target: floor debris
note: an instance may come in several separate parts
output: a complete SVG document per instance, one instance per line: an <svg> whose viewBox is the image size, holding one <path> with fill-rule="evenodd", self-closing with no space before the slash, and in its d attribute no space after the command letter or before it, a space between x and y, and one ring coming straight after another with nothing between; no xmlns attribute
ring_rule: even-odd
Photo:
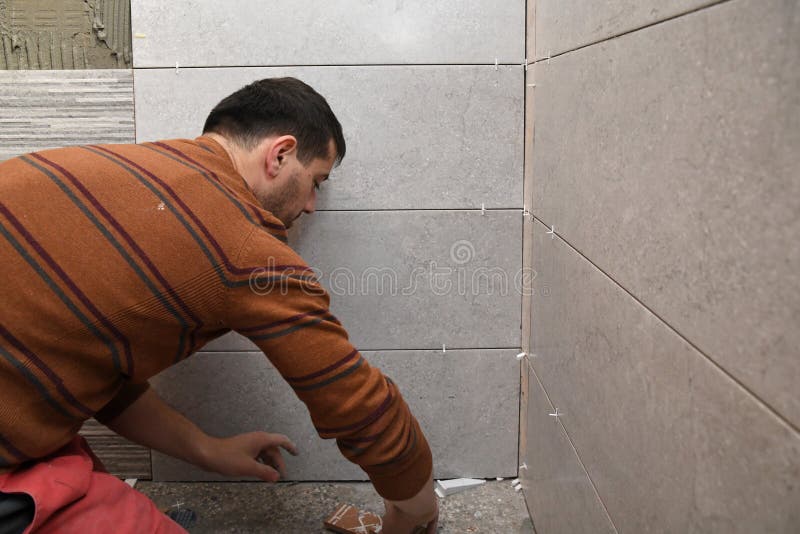
<svg viewBox="0 0 800 534"><path fill-rule="evenodd" d="M487 482L482 479L458 478L459 479L443 480L437 480L435 486L435 491L440 498L483 485Z"/></svg>

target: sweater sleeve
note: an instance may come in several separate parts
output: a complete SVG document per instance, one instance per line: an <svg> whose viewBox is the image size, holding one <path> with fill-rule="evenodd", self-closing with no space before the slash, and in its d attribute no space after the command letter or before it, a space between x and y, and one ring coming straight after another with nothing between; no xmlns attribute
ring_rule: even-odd
<svg viewBox="0 0 800 534"><path fill-rule="evenodd" d="M245 243L228 284L223 317L227 327L247 337L260 348L306 406L318 434L325 439L335 439L342 454L365 470L379 495L392 500L406 500L419 492L432 472L431 451L419 424L411 413L394 382L368 363L348 339L347 332L329 310L329 297L319 284L314 273L292 249L265 232L255 231Z"/></svg>
<svg viewBox="0 0 800 534"><path fill-rule="evenodd" d="M112 421L123 412L148 390L150 386L148 382L138 383L134 383L126 381L117 393L105 406L95 413L94 418L99 422L106 425Z"/></svg>

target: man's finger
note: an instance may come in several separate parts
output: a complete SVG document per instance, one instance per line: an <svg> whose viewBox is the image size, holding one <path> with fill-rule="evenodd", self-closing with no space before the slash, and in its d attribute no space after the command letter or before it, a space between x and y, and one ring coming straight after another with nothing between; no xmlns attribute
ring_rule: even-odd
<svg viewBox="0 0 800 534"><path fill-rule="evenodd" d="M282 477L286 478L286 468L284 460L278 448L272 447L273 448L266 449L261 452L260 458L270 465L276 468Z"/></svg>
<svg viewBox="0 0 800 534"><path fill-rule="evenodd" d="M254 471L251 475L262 480L266 482L277 482L280 478L280 474L272 467L268 465L254 461Z"/></svg>
<svg viewBox="0 0 800 534"><path fill-rule="evenodd" d="M272 439L270 444L280 446L294 456L298 456L297 448L293 443L287 436L280 434L272 434L271 437Z"/></svg>
<svg viewBox="0 0 800 534"><path fill-rule="evenodd" d="M268 447L282 447L288 451L294 456L297 456L297 448L288 437L281 434L270 434L266 432L259 432L259 443L261 449L265 449Z"/></svg>

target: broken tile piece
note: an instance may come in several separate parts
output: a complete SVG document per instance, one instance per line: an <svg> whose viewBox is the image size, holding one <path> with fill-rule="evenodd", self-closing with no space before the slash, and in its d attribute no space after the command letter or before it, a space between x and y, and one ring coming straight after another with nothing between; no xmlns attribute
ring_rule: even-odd
<svg viewBox="0 0 800 534"><path fill-rule="evenodd" d="M450 495L475 487L483 485L486 481L482 479L458 478L459 479L443 480L437 480L435 487L436 493L442 496L441 494Z"/></svg>
<svg viewBox="0 0 800 534"><path fill-rule="evenodd" d="M324 521L325 528L341 534L369 534L381 532L382 528L382 518L374 513L363 511L350 504L343 504L338 507L336 511Z"/></svg>

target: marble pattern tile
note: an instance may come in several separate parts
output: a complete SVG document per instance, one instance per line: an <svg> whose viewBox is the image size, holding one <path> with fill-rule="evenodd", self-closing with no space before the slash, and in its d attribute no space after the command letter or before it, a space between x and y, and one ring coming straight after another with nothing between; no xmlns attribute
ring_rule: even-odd
<svg viewBox="0 0 800 534"><path fill-rule="evenodd" d="M133 76L131 70L35 71L0 70L0 161L22 154L70 145L112 143L134 143L134 113Z"/></svg>
<svg viewBox="0 0 800 534"><path fill-rule="evenodd" d="M442 351L410 351L364 352L364 357L398 384L408 405L420 422L433 451L436 478L509 476L516 473L519 400L519 364L515 358L516 350L448 350ZM153 384L164 399L212 435L230 435L256 429L287 434L302 452L297 458L287 457L289 480L365 480L365 473L342 457L332 440L321 440L312 426L307 410L261 353L199 353L153 379ZM222 479L159 453L153 453L153 478L158 481L179 480L217 480Z"/></svg>
<svg viewBox="0 0 800 534"><path fill-rule="evenodd" d="M536 100L534 214L688 339L790 421L800 424L800 396L796 395L800 374L800 246L800 150L800 20L790 2L734 0L536 65Z"/></svg>
<svg viewBox="0 0 800 534"><path fill-rule="evenodd" d="M529 30L529 34L535 33L537 50L536 58L541 58L571 50L662 21L717 2L720 0L673 0L669 2L663 2L656 0L614 0L597 3L590 0L536 0L535 5L535 32Z"/></svg>
<svg viewBox="0 0 800 534"><path fill-rule="evenodd" d="M537 534L567 533L572 534L611 534L616 532L559 421L552 414L556 412L527 362L525 366L528 373L528 392L526 450L521 453L527 468L520 471L524 494Z"/></svg>
<svg viewBox="0 0 800 534"><path fill-rule="evenodd" d="M470 348L508 348L520 346L520 323L521 301L525 283L521 269L520 246L522 218L518 211L489 211L485 214L468 211L414 211L340 212L321 212L300 219L290 233L290 244L317 272L323 285L331 294L331 310L347 329L354 344L362 350L411 349ZM254 345L237 335L229 335L206 346L205 350L251 350Z"/></svg>
<svg viewBox="0 0 800 534"><path fill-rule="evenodd" d="M534 262L538 275L534 283L533 342L533 366L572 441L616 527L623 532L791 532L800 518L796 504L800 499L800 434L777 416L578 253L559 238L551 239L544 225L537 223L534 234Z"/></svg>
<svg viewBox="0 0 800 534"><path fill-rule="evenodd" d="M334 170L329 181L321 187L317 209L464 209L521 208L523 151L523 67L451 66L377 66L373 67L334 67L181 69L177 76L173 70L136 70L137 141L198 136L208 113L219 100L250 82L267 77L294 76L310 84L327 99L342 124L348 149L341 166Z"/></svg>
<svg viewBox="0 0 800 534"><path fill-rule="evenodd" d="M183 66L263 66L276 65L493 63L496 57L500 62L521 63L524 57L525 5L524 0L514 0L497 3L489 0L450 1L399 0L375 2L362 2L357 0L319 3L312 0L277 0L265 5L257 0L238 0L234 2L212 2L131 0L134 67L174 67L176 62Z"/></svg>

